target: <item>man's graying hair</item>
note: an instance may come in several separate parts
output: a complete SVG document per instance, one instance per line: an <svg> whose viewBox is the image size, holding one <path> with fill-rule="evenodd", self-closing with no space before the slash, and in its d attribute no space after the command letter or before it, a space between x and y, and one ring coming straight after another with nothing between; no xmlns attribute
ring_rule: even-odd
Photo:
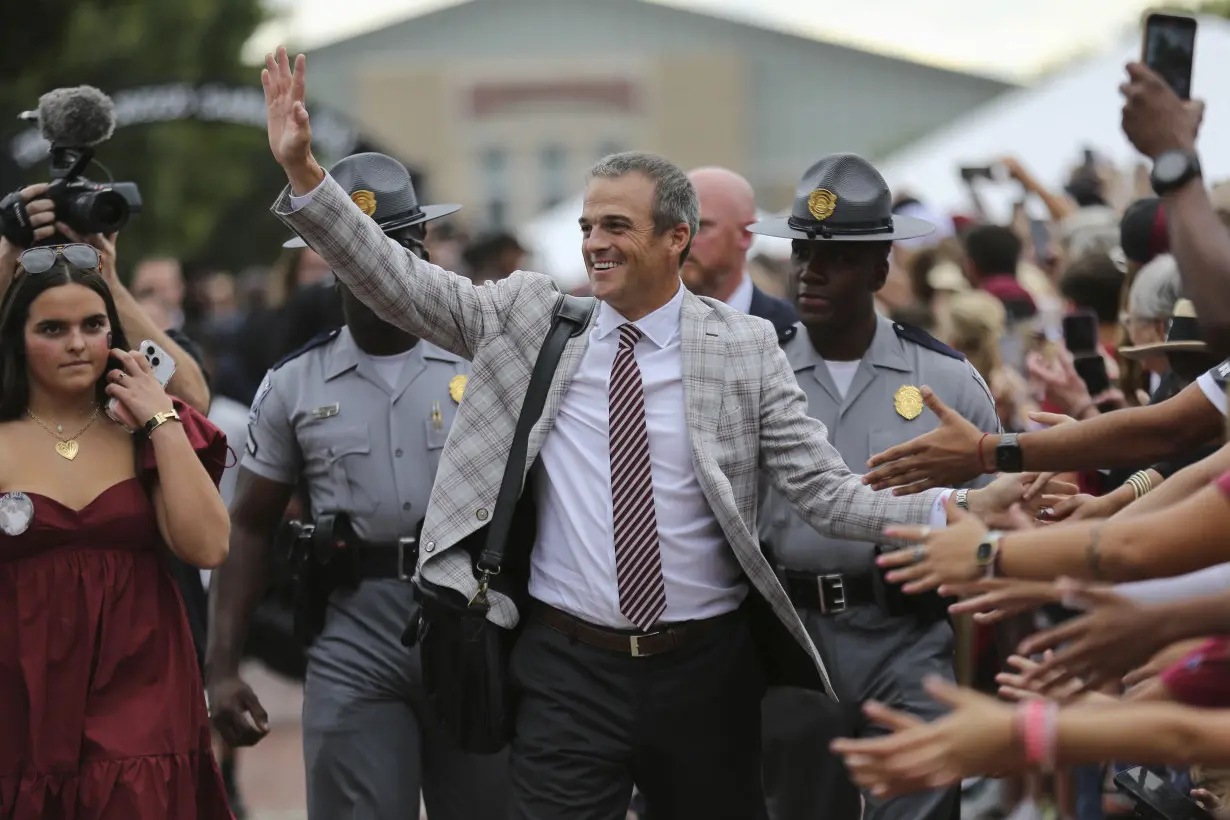
<svg viewBox="0 0 1230 820"><path fill-rule="evenodd" d="M684 172L675 164L660 156L644 152L624 152L604 157L589 170L589 178L613 179L636 173L644 175L655 183L655 194L652 212L655 234L660 235L675 228L680 223L687 224L690 231L689 242L681 254L679 263L681 267L687 257L691 243L699 230L700 206L695 188Z"/></svg>

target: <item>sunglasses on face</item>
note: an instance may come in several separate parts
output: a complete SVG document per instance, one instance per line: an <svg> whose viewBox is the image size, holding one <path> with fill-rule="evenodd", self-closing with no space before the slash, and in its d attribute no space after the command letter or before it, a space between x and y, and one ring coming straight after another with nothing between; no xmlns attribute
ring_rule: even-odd
<svg viewBox="0 0 1230 820"><path fill-rule="evenodd" d="M18 258L18 263L27 274L34 275L45 273L53 268L58 258L62 256L67 263L80 270L96 270L100 268L101 258L99 251L94 246L79 243L59 246L31 248L21 253Z"/></svg>

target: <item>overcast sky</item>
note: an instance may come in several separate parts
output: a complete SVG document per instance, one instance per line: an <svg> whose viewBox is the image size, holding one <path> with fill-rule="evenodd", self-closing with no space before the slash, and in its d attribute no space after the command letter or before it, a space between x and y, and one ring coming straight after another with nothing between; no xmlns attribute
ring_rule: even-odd
<svg viewBox="0 0 1230 820"><path fill-rule="evenodd" d="M671 5L754 20L827 39L951 67L1025 80L1054 64L1117 39L1138 24L1142 10L1153 4L1145 0L853 0L668 0ZM377 27L429 9L454 4L458 0L363 0L357 4L331 0L268 0L271 6L290 10L286 20L261 30L250 45L257 55L288 36L306 48ZM806 10L807 17L800 20L800 10Z"/></svg>

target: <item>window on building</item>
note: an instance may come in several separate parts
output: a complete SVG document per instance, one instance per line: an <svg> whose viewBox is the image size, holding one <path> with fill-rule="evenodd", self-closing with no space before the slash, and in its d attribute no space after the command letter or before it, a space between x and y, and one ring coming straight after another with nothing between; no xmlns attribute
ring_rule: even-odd
<svg viewBox="0 0 1230 820"><path fill-rule="evenodd" d="M543 208L548 209L560 204L568 194L567 163L567 152L563 146L555 144L543 147L540 156L540 171L543 199Z"/></svg>
<svg viewBox="0 0 1230 820"><path fill-rule="evenodd" d="M486 208L487 221L492 228L504 227L506 221L510 189L508 177L508 159L506 150L501 147L491 147L483 151L480 161L482 181L487 203Z"/></svg>

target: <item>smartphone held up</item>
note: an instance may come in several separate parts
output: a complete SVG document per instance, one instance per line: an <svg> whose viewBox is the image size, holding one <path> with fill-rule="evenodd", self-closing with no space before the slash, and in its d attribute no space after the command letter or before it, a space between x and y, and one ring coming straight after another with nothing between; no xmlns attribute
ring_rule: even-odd
<svg viewBox="0 0 1230 820"><path fill-rule="evenodd" d="M162 347L152 340L146 340L140 343L139 351L150 364L155 378L164 389L174 374L176 367L175 361ZM118 400L113 397L107 403L105 410L110 419L129 433L136 432L125 423L118 413Z"/></svg>
<svg viewBox="0 0 1230 820"><path fill-rule="evenodd" d="M1150 11L1146 13L1144 20L1141 60L1167 83L1181 99L1188 100L1191 96L1197 23L1194 17L1179 14Z"/></svg>

